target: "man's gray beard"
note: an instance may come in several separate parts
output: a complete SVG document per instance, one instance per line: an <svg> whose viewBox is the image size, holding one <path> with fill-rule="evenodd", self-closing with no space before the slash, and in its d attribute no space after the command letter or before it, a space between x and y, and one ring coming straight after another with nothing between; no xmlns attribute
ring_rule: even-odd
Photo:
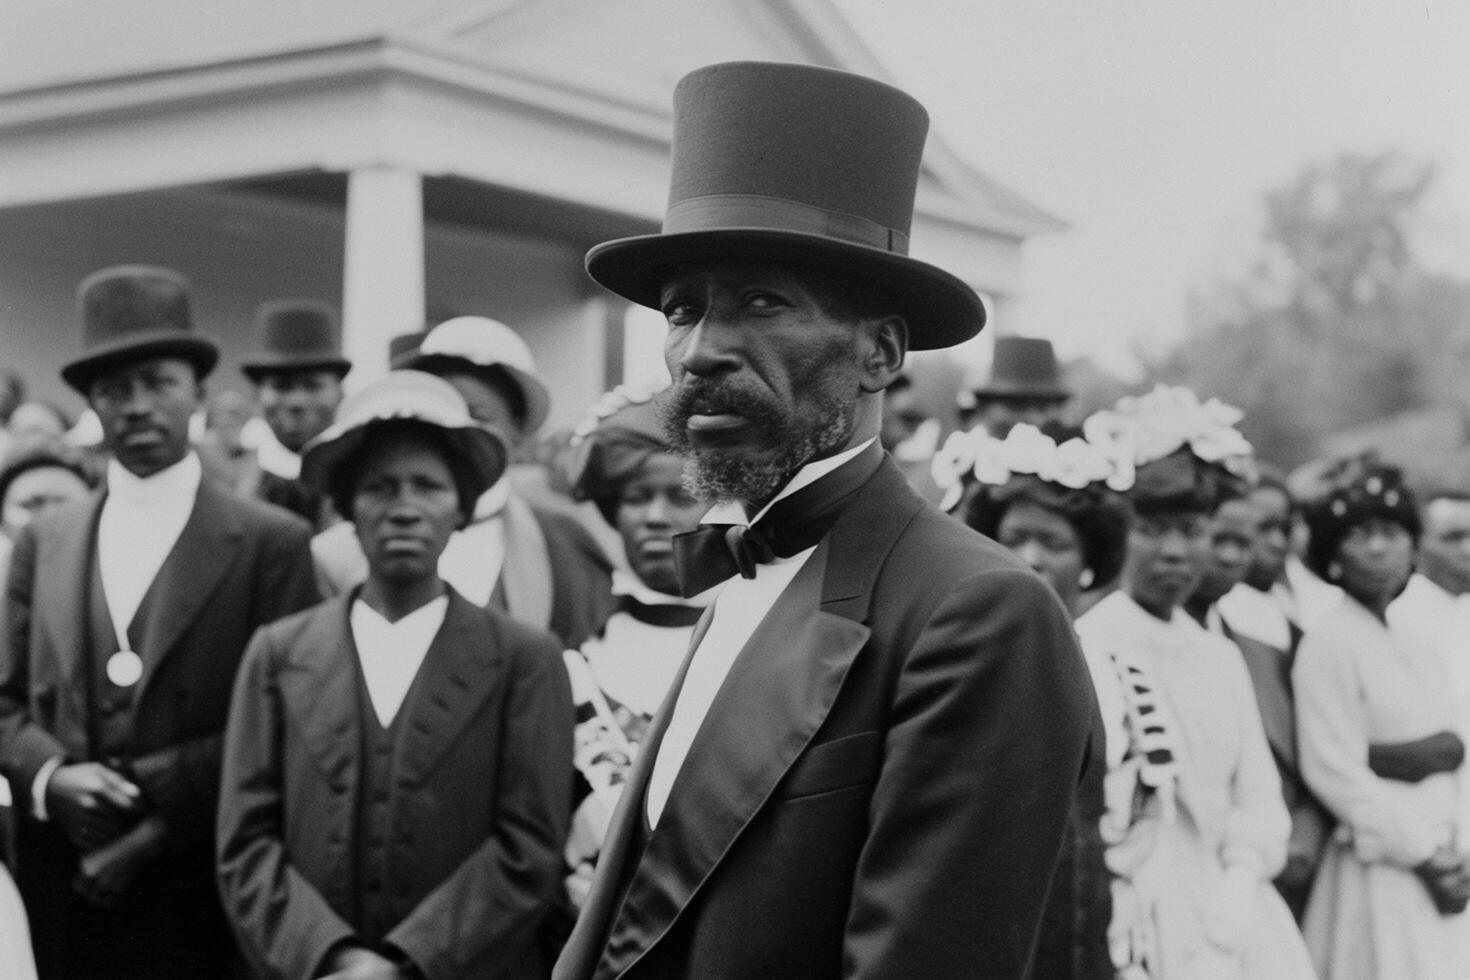
<svg viewBox="0 0 1470 980"><path fill-rule="evenodd" d="M833 452L845 444L851 435L855 421L853 406L843 399L824 399L817 421L772 436L778 442L771 450L758 456L725 452L692 450L685 442L678 449L687 461L683 475L684 488L696 498L711 503L737 502L743 504L762 504L770 499L802 465Z"/></svg>

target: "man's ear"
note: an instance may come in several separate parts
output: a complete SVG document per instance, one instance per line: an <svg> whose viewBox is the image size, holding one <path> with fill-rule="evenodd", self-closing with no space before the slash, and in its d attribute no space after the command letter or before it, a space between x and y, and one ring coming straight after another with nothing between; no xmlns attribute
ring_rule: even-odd
<svg viewBox="0 0 1470 980"><path fill-rule="evenodd" d="M902 372L908 346L908 334L905 320L896 314L869 322L866 334L868 341L862 355L863 372L861 382L862 390L866 393L875 393L885 390Z"/></svg>

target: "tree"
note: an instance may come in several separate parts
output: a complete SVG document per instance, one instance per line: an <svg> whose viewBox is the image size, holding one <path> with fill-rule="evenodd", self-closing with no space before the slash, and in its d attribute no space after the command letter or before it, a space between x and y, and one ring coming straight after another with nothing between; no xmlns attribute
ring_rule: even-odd
<svg viewBox="0 0 1470 980"><path fill-rule="evenodd" d="M1375 155L1345 154L1309 167L1264 197L1264 225L1259 254L1244 274L1215 278L1194 290L1186 340L1150 366L1157 376L1224 399L1246 410L1245 430L1264 457L1290 467L1315 456L1326 434L1367 424L1413 409L1442 404L1470 410L1459 384L1470 364L1470 284L1428 273L1414 257L1414 239L1420 206L1434 179L1433 165L1392 152Z"/></svg>

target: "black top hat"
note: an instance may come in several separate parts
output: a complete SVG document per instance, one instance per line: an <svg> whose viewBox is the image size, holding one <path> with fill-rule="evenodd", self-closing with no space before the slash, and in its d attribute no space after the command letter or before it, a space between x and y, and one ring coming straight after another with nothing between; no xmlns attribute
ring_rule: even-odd
<svg viewBox="0 0 1470 980"><path fill-rule="evenodd" d="M683 77L675 91L671 191L662 233L604 242L587 253L587 272L600 284L640 305L657 308L669 267L714 258L825 266L869 276L892 292L906 317L912 349L946 348L976 335L986 320L980 297L958 277L907 256L915 194L928 121L924 108L907 94L873 79L824 68L787 64L736 62L706 66Z"/></svg>
<svg viewBox="0 0 1470 980"><path fill-rule="evenodd" d="M330 370L343 377L350 369L352 364L341 355L339 327L335 310L327 303L309 299L285 299L265 302L256 309L256 320L259 351L241 363L241 370L252 382L259 383L263 375L276 372L311 370Z"/></svg>
<svg viewBox="0 0 1470 980"><path fill-rule="evenodd" d="M1063 383L1058 362L1051 342L1046 339L1003 335L995 340L991 374L987 383L974 389L973 395L984 398L1031 398L1065 400L1073 394Z"/></svg>
<svg viewBox="0 0 1470 980"><path fill-rule="evenodd" d="M113 266L90 274L79 284L77 297L86 353L61 367L61 376L70 386L86 396L93 380L125 363L153 357L179 357L191 362L202 380L213 368L220 352L212 340L193 334L187 282L183 276L169 269L139 265Z"/></svg>

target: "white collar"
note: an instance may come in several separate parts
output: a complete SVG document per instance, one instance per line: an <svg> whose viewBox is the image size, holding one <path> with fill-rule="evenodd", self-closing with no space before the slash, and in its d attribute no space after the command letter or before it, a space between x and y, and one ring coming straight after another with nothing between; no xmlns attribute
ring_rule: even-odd
<svg viewBox="0 0 1470 980"><path fill-rule="evenodd" d="M109 461L107 468L107 492L109 497L117 502L130 507L162 506L171 503L181 504L186 501L191 507L202 478L202 466L196 453L190 451L178 462L146 477L135 475L114 458Z"/></svg>
<svg viewBox="0 0 1470 980"><path fill-rule="evenodd" d="M512 489L508 476L503 476L478 498L475 505L473 520L479 522L499 514L505 507L511 494Z"/></svg>
<svg viewBox="0 0 1470 980"><path fill-rule="evenodd" d="M778 501L815 482L858 455L874 442L877 437L871 437L860 444L835 455L815 460L804 465L754 517L747 518L743 505L738 502L725 502L715 505L700 522L704 524L730 524L753 525Z"/></svg>

